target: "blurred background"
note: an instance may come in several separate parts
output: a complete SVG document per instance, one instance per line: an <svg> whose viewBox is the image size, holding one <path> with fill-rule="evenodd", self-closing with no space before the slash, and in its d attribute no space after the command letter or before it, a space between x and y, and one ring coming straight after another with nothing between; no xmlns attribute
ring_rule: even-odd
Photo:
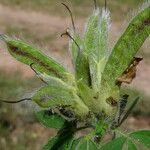
<svg viewBox="0 0 150 150"><path fill-rule="evenodd" d="M0 0L0 33L3 33L20 38L25 41L40 48L46 53L56 59L61 63L65 65L68 69L72 70L71 62L69 57L68 48L68 38L61 38L60 35L69 27L71 22L67 11L61 4L61 2L65 2L71 9L75 19L75 23L80 33L84 30L84 26L86 23L88 15L92 12L94 6L92 0L18 0ZM37 121L34 114L39 108L33 104L24 103L12 105L0 103L0 150L40 150L43 145L47 143L48 138L52 137L56 132L55 130L47 129ZM10 100L16 100L22 98L22 96L27 97L35 90L43 84L35 75L29 67L17 61L11 57L7 51L6 45L2 42L0 42L0 98ZM150 60L150 39L147 39L140 51L138 55L144 58L138 67L138 72L136 78L131 85L127 86L125 85L122 92L130 95L129 103L138 96L140 96L141 100L129 118L124 124L124 129L128 131L141 128L146 129L150 129L150 66L149 68ZM123 31L128 19L140 4L144 3L144 0L108 0L108 7L111 12L111 25L110 46L113 45L117 38ZM98 0L100 7L104 7L104 0Z"/></svg>

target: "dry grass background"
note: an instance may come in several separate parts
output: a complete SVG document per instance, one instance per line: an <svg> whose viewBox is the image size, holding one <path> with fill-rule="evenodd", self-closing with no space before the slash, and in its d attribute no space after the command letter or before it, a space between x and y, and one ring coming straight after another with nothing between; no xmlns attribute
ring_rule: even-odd
<svg viewBox="0 0 150 150"><path fill-rule="evenodd" d="M61 38L60 36L70 24L70 19L67 12L60 3L63 2L67 3L71 8L75 17L75 22L79 32L83 31L87 16L93 10L93 4L92 0L54 0L4 0L0 0L0 32L3 33L18 37L40 48L49 55L57 59L60 63L64 64L67 68L72 70L71 62L69 58L67 38ZM19 104L12 106L0 103L0 149L5 150L34 150L40 150L42 145L47 142L48 137L50 137L55 134L55 131L44 127L37 122L34 116L33 108L36 110L35 106L31 106L31 104ZM29 67L14 60L8 53L5 44L0 41L0 97L8 99L16 99L28 94L34 89L42 85L42 84L35 76ZM150 93L150 69L149 65L150 51L149 52L150 44L149 38L144 44L139 54L137 55L144 57L144 61L139 66L137 78L133 82L126 91L132 95L131 97L135 97L140 93L142 95L143 99L135 111L135 114L139 117L130 117L126 123L128 126L128 130L139 128L146 128L150 129L150 99L149 101ZM127 17L128 12L139 5L144 0L108 0L108 6L112 12L111 16L112 16L111 40L110 45L112 45L120 34L123 28L124 21ZM99 0L99 5L104 6L104 0ZM141 113L142 110L145 113Z"/></svg>

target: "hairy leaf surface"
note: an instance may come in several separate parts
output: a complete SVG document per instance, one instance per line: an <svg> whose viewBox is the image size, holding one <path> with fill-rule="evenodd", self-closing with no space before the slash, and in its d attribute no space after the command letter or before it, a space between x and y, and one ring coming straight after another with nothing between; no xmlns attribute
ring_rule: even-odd
<svg viewBox="0 0 150 150"><path fill-rule="evenodd" d="M117 78L123 74L123 73L128 67L132 61L134 57L150 33L150 6L147 6L145 9L140 12L139 13L138 15L134 17L125 31L118 41L114 47L110 56L107 63L103 73L102 80L102 88L112 88L115 86Z"/></svg>
<svg viewBox="0 0 150 150"><path fill-rule="evenodd" d="M91 79L92 83L92 87L96 90L99 91L101 78L101 75L105 65L107 57L108 57L108 39L109 21L109 12L103 9L101 11L98 9L96 10L94 10L94 12L92 16L89 19L86 30L84 39L85 45L85 50L87 54L89 60Z"/></svg>

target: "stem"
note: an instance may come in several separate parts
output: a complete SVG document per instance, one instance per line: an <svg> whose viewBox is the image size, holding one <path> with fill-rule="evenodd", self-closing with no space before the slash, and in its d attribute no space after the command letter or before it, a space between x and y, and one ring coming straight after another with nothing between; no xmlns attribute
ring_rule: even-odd
<svg viewBox="0 0 150 150"><path fill-rule="evenodd" d="M112 139L113 141L116 137L116 132L114 130Z"/></svg>
<svg viewBox="0 0 150 150"><path fill-rule="evenodd" d="M136 98L126 113L123 117L119 124L117 125L119 126L124 122L131 113L131 112L135 106L138 102L139 101L139 97L137 98Z"/></svg>
<svg viewBox="0 0 150 150"><path fill-rule="evenodd" d="M75 33L75 29L76 30L74 21L73 17L72 12L68 6L66 4L62 3L61 4L65 6L68 11L70 15L72 24L73 30Z"/></svg>
<svg viewBox="0 0 150 150"><path fill-rule="evenodd" d="M87 129L88 128L92 128L92 126L82 126L84 127L80 127L76 129L76 133L77 132L81 130Z"/></svg>
<svg viewBox="0 0 150 150"><path fill-rule="evenodd" d="M1 102L12 104L19 103L25 101L29 101L30 100L31 101L33 99L29 98L25 98L17 101L9 101L0 99Z"/></svg>

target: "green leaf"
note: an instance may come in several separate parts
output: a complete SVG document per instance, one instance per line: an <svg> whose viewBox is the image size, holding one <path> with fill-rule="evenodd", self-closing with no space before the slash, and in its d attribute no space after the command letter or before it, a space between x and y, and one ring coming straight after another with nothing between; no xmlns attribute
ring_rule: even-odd
<svg viewBox="0 0 150 150"><path fill-rule="evenodd" d="M13 57L19 61L24 63L28 65L34 64L34 69L42 73L45 73L52 76L62 79L63 81L67 81L68 79L68 74L69 74L62 65L61 65L51 58L44 54L38 49L35 48L20 40L11 38L7 36L3 35L1 35L1 39L5 41L8 47L8 49L10 53Z"/></svg>
<svg viewBox="0 0 150 150"><path fill-rule="evenodd" d="M119 124L119 126L126 120L131 113L134 107L135 107L139 100L139 97L137 97L133 102L129 108L128 109L124 116L122 118Z"/></svg>
<svg viewBox="0 0 150 150"><path fill-rule="evenodd" d="M123 73L128 67L132 61L134 57L144 42L148 37L150 34L150 3L147 3L146 8L142 9L138 14L138 15L134 17L125 31L118 41L114 47L106 65L103 73L102 80L102 88L108 89L109 88L114 88L115 84L116 86L116 81Z"/></svg>
<svg viewBox="0 0 150 150"><path fill-rule="evenodd" d="M69 150L98 150L97 146L91 139L87 137L82 137L84 138L80 138L78 139L73 141L72 146Z"/></svg>
<svg viewBox="0 0 150 150"><path fill-rule="evenodd" d="M42 150L73 150L71 149L70 149L72 144L73 139L74 138L70 137L66 140L65 139L63 143L62 141L61 145L59 145L60 143L58 143L58 140L60 142L60 138L59 140L60 137L56 136L56 137L50 139L46 145L44 146Z"/></svg>
<svg viewBox="0 0 150 150"><path fill-rule="evenodd" d="M150 130L140 130L142 131L137 131L130 134L129 136L136 141L150 149Z"/></svg>
<svg viewBox="0 0 150 150"><path fill-rule="evenodd" d="M41 149L44 150L52 150L52 148L55 144L56 143L58 138L56 137L52 138L48 141L48 143Z"/></svg>
<svg viewBox="0 0 150 150"><path fill-rule="evenodd" d="M63 129L61 129L55 137L49 140L47 144L44 146L43 150L71 150L70 148L72 144L73 138L75 132L76 124L73 122L66 122L66 124L65 124Z"/></svg>
<svg viewBox="0 0 150 150"><path fill-rule="evenodd" d="M127 144L128 144L128 150L137 150L137 149L134 143L129 140Z"/></svg>
<svg viewBox="0 0 150 150"><path fill-rule="evenodd" d="M139 144L144 146L148 148L150 148L150 130L140 130L142 131L138 131L131 133L130 133L126 135L124 135L116 139L109 142L102 146L99 150L109 150L111 146L111 150L123 150L124 144L128 144L126 145L128 148L128 150L137 150L136 145L133 143L139 143ZM121 135L124 134L123 132Z"/></svg>
<svg viewBox="0 0 150 150"><path fill-rule="evenodd" d="M120 137L116 139L109 142L102 146L99 150L111 150L109 149L114 150L122 150L124 144L126 140L126 138L124 137Z"/></svg>
<svg viewBox="0 0 150 150"><path fill-rule="evenodd" d="M60 129L64 126L65 122L65 119L64 119L60 116L56 114L51 114L47 112L49 111L44 110L42 111L40 111L36 113L36 117L39 121L40 122L44 125L49 128L53 128Z"/></svg>

